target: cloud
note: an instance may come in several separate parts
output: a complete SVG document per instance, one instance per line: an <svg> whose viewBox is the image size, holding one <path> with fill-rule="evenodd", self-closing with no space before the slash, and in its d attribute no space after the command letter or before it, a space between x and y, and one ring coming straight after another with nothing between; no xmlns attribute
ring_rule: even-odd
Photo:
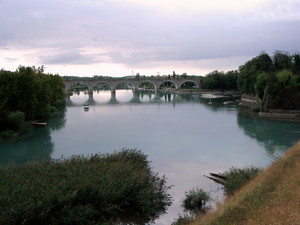
<svg viewBox="0 0 300 225"><path fill-rule="evenodd" d="M270 53L278 49L292 52L299 51L300 46L297 37L300 33L300 0L247 0L243 1L233 0L224 1L218 0L205 1L199 0L184 1L180 0L156 0L148 1L126 0L68 0L64 1L54 0L26 0L0 1L0 47L6 47L19 52L17 57L9 56L21 60L22 52L33 52L32 57L38 63L53 65L69 65L119 64L129 68L136 67L151 67L152 65L171 62L188 61L255 56L264 50Z"/></svg>
<svg viewBox="0 0 300 225"><path fill-rule="evenodd" d="M6 57L5 60L9 62L14 62L18 60L19 59L15 58Z"/></svg>
<svg viewBox="0 0 300 225"><path fill-rule="evenodd" d="M42 56L40 59L40 63L43 64L89 64L100 63L101 61L97 59L97 57L96 55L86 54L81 54L80 52L72 51L74 52L61 53L52 55Z"/></svg>

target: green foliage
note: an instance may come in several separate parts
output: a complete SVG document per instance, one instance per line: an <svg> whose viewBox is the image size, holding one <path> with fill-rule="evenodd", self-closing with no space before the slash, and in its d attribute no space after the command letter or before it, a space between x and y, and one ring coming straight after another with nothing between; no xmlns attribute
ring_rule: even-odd
<svg viewBox="0 0 300 225"><path fill-rule="evenodd" d="M238 75L238 86L242 93L254 95L263 100L263 109L281 109L300 110L300 103L299 99L300 95L300 77L299 79L300 58L299 53L291 56L287 53L282 51L276 51L272 58L264 53L252 59L241 66ZM265 95L266 99L263 99Z"/></svg>
<svg viewBox="0 0 300 225"><path fill-rule="evenodd" d="M8 113L7 111L0 110L0 125L1 123L0 130L0 140L5 140L10 139L15 137L19 134L23 134L31 130L31 125L27 122L25 121L25 117L24 113L20 111L12 112Z"/></svg>
<svg viewBox="0 0 300 225"><path fill-rule="evenodd" d="M115 224L119 223L130 224L144 224L153 220L163 213L171 203L171 197L167 192L170 187L166 185L166 177L160 177L152 171L146 156L139 151L133 150L123 150L123 151L105 155L99 154L89 156L91 157L75 156L68 159L43 162L33 162L22 167L12 166L5 169L0 169L0 224L67 224Z"/></svg>
<svg viewBox="0 0 300 225"><path fill-rule="evenodd" d="M293 71L295 74L300 75L300 54L294 54L292 57Z"/></svg>
<svg viewBox="0 0 300 225"><path fill-rule="evenodd" d="M258 174L260 170L261 169L253 167L250 167L241 169L237 168L232 168L228 171L227 171L223 174L226 178L226 182L224 186L224 190L226 195L231 195L237 190Z"/></svg>
<svg viewBox="0 0 300 225"><path fill-rule="evenodd" d="M20 66L15 72L0 70L0 110L13 111L20 111L25 113L25 119L31 119L44 118L48 116L50 112L51 106L60 107L64 106L65 92L63 78L59 77L58 75L44 74L44 68L42 67L37 68Z"/></svg>
<svg viewBox="0 0 300 225"><path fill-rule="evenodd" d="M20 129L21 126L25 119L25 117L24 113L20 111L15 111L17 112L11 112L9 113L7 118L9 123L11 124L10 127L11 129L16 130L16 131Z"/></svg>
<svg viewBox="0 0 300 225"><path fill-rule="evenodd" d="M17 132L13 130L7 129L9 130L5 130L1 132L0 133L0 140L7 140L13 138L17 136Z"/></svg>
<svg viewBox="0 0 300 225"><path fill-rule="evenodd" d="M206 203L211 199L208 193L207 193L201 189L197 188L198 189L193 189L186 193L184 200L182 205L186 212L187 211L188 211L192 213L200 212L200 211L204 212Z"/></svg>
<svg viewBox="0 0 300 225"><path fill-rule="evenodd" d="M243 93L255 95L256 94L255 85L257 81L257 77L263 73L267 72L271 72L273 69L273 64L271 59L266 53L262 53L262 54L245 63L245 65L241 66L240 69L238 76L238 84L239 88ZM259 82L263 80L260 78L258 78ZM258 87L261 84L257 84Z"/></svg>
<svg viewBox="0 0 300 225"><path fill-rule="evenodd" d="M292 65L292 58L289 54L289 53L281 51L276 51L273 57L274 65L277 71L278 70L291 69Z"/></svg>
<svg viewBox="0 0 300 225"><path fill-rule="evenodd" d="M182 216L180 213L178 218L172 222L172 225L185 225L190 223L194 220L196 215L200 213L205 213L208 208L205 204L211 200L211 198L208 193L207 193L201 189L197 188L196 189L192 189L189 191L185 193L185 196L182 203L182 207L183 207L185 212Z"/></svg>
<svg viewBox="0 0 300 225"><path fill-rule="evenodd" d="M257 96L262 99L263 98L264 92L266 85L266 73L264 72L260 74L256 77L256 83L255 81L254 87L256 95Z"/></svg>
<svg viewBox="0 0 300 225"><path fill-rule="evenodd" d="M194 219L195 218L189 215L185 214L183 215L179 215L179 217L175 220L173 221L171 225L186 225L191 223Z"/></svg>
<svg viewBox="0 0 300 225"><path fill-rule="evenodd" d="M202 77L201 82L201 87L204 89L223 89L221 90L228 89L237 89L237 71L230 71L226 73L217 71L213 71L205 76L206 77Z"/></svg>

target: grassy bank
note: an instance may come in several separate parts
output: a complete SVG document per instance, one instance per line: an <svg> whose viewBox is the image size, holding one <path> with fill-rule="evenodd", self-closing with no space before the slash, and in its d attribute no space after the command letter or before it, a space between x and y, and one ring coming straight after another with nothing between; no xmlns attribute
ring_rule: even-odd
<svg viewBox="0 0 300 225"><path fill-rule="evenodd" d="M216 212L200 217L191 223L193 225L244 225L248 224L255 225L277 225L281 224L296 225L300 225L300 141L290 149L286 153L283 158L275 162L268 168L262 172L254 179L240 190L236 192L236 194L226 200L224 204L219 206Z"/></svg>

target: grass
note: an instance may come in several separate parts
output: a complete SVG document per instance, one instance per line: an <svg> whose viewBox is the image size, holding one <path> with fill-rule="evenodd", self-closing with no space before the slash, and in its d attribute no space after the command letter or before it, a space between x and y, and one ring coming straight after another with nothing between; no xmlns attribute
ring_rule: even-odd
<svg viewBox="0 0 300 225"><path fill-rule="evenodd" d="M300 141L290 149L286 153L284 157L273 163L270 167L263 171L255 178L243 187L232 196L227 198L224 204L220 205L216 211L205 216L202 216L192 222L191 225L275 225L300 225Z"/></svg>
<svg viewBox="0 0 300 225"><path fill-rule="evenodd" d="M235 191L239 189L250 180L256 176L259 172L260 171L259 168L252 167L248 167L246 168L241 169L237 168L230 168L230 170L225 172L223 175L226 179L226 181L224 185L224 191L227 196L235 193Z"/></svg>

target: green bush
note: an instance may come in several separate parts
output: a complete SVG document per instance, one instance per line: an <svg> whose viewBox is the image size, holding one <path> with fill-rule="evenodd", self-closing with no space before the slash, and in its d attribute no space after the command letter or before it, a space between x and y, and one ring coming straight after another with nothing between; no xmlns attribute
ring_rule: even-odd
<svg viewBox="0 0 300 225"><path fill-rule="evenodd" d="M224 190L226 195L231 195L237 190L245 184L252 178L256 176L260 170L259 168L253 167L250 167L241 169L237 168L232 168L228 171L227 171L223 174L226 178L226 182L224 186Z"/></svg>
<svg viewBox="0 0 300 225"><path fill-rule="evenodd" d="M166 185L166 177L160 177L151 170L146 156L139 151L133 150L122 150L124 151L104 155L98 154L88 157L76 156L63 160L56 160L45 162L33 162L22 167L14 166L0 170L0 224L75 224L104 224L119 223L144 224L152 221L164 212L171 203L171 197L167 192L170 187Z"/></svg>
<svg viewBox="0 0 300 225"><path fill-rule="evenodd" d="M33 128L30 122L26 121L22 123L19 129L19 134L23 135L24 134L29 133Z"/></svg>
<svg viewBox="0 0 300 225"><path fill-rule="evenodd" d="M13 138L17 136L17 132L16 132L13 130L9 130L11 129L0 132L0 140L7 140Z"/></svg>
<svg viewBox="0 0 300 225"><path fill-rule="evenodd" d="M206 203L211 199L208 193L207 193L201 189L200 189L196 188L198 189L193 189L186 193L184 200L182 205L186 212L187 211L188 211L192 213L200 212L200 211L204 212Z"/></svg>
<svg viewBox="0 0 300 225"><path fill-rule="evenodd" d="M190 224L194 219L195 218L189 215L185 214L183 215L179 215L178 219L174 220L171 225L183 225Z"/></svg>
<svg viewBox="0 0 300 225"><path fill-rule="evenodd" d="M23 112L19 111L14 111L16 112L10 112L8 115L8 122L11 124L11 128L15 130L16 131L18 131L20 128L22 123L24 122L25 118L25 114Z"/></svg>

